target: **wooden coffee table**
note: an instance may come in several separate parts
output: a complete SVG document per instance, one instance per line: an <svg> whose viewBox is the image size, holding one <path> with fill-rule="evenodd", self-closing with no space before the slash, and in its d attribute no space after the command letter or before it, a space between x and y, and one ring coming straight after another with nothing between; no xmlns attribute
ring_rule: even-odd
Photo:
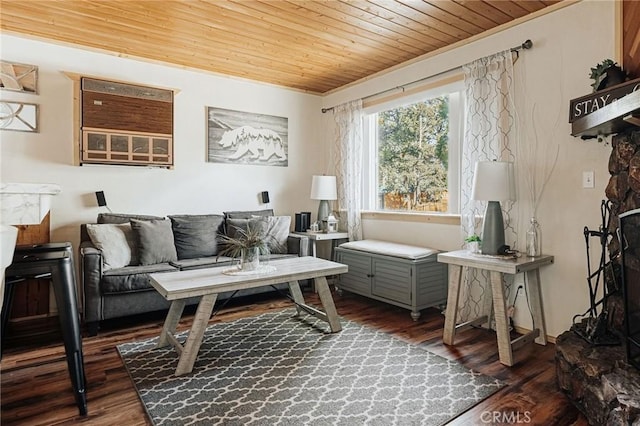
<svg viewBox="0 0 640 426"><path fill-rule="evenodd" d="M216 300L219 293L265 286L287 282L292 296L297 306L298 314L308 313L328 323L332 332L341 332L341 326L326 278L328 276L346 273L349 268L345 265L314 257L297 257L271 261L269 265L275 267L275 271L252 275L232 275L222 272L228 269L221 267L183 271L150 274L152 286L167 300L172 302L161 333L157 347L174 346L180 355L175 375L189 374L192 370ZM182 315L186 300L193 297L201 297L193 322L184 346L176 339L175 334L177 325ZM304 279L313 279L320 299L325 312L304 303L304 299L298 281Z"/></svg>

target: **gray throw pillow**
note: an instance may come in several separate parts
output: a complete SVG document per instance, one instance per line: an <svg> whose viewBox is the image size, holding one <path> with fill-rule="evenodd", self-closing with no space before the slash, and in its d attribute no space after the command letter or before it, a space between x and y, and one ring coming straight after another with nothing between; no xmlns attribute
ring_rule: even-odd
<svg viewBox="0 0 640 426"><path fill-rule="evenodd" d="M290 230L291 216L255 216L249 219L227 219L227 235L232 238L236 238L240 235L238 229L246 230L249 225L254 229L259 229L260 233L263 237L270 253L275 254L288 254L288 247L287 243Z"/></svg>
<svg viewBox="0 0 640 426"><path fill-rule="evenodd" d="M86 224L87 233L92 243L97 249L101 250L104 270L119 268L133 264L137 264L137 252L134 235L130 223L122 224Z"/></svg>
<svg viewBox="0 0 640 426"><path fill-rule="evenodd" d="M128 214L114 213L98 213L97 224L108 224L129 223L131 219L142 220L161 220L165 218L163 217L143 215Z"/></svg>
<svg viewBox="0 0 640 426"><path fill-rule="evenodd" d="M236 211L224 212L225 219L224 230L225 235L231 236L234 231L229 229L230 227L229 219L249 219L254 218L257 216L261 217L266 216L273 216L274 212L273 209L263 209L265 210L245 211Z"/></svg>
<svg viewBox="0 0 640 426"><path fill-rule="evenodd" d="M171 224L171 220L142 220L132 219L131 224L136 240L140 265L149 265L168 262L177 260L177 256Z"/></svg>
<svg viewBox="0 0 640 426"><path fill-rule="evenodd" d="M224 220L224 216L211 214L213 215L175 215L169 216L172 224L173 233L178 259L186 259L202 257L213 256L218 253L218 246L217 241L219 229Z"/></svg>
<svg viewBox="0 0 640 426"><path fill-rule="evenodd" d="M229 217L226 221L226 227L227 235L232 238L237 238L241 236L241 232L238 230L247 230L249 226L254 230L259 230L259 232L263 237L266 235L267 227L267 223L265 220L253 218L249 218L229 219Z"/></svg>
<svg viewBox="0 0 640 426"><path fill-rule="evenodd" d="M288 254L288 247L287 243L290 230L291 220L291 216L269 216L266 219L267 228L266 226L267 244L271 253L276 254Z"/></svg>
<svg viewBox="0 0 640 426"><path fill-rule="evenodd" d="M230 219L249 219L255 216L273 216L274 214L273 209L263 209L265 210L247 211L238 211L224 212L225 218Z"/></svg>

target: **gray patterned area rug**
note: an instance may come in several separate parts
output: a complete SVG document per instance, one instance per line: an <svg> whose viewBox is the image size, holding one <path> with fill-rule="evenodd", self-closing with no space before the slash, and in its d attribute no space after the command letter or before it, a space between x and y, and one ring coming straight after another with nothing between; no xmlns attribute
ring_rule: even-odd
<svg viewBox="0 0 640 426"><path fill-rule="evenodd" d="M398 340L385 333L341 318L343 330L332 335L327 324L312 317L299 318L295 316L295 308L208 326L192 374L176 377L177 355L172 347L155 349L157 338L119 345L118 349L150 418L155 425L435 425L446 423L503 387L500 381L474 372L419 347ZM179 335L182 342L187 333Z"/></svg>

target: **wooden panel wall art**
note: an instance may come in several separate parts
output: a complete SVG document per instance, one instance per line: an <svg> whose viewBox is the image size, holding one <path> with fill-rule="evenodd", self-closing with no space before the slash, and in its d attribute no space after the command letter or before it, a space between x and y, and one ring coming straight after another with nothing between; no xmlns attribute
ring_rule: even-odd
<svg viewBox="0 0 640 426"><path fill-rule="evenodd" d="M0 60L0 89L28 93L37 94L38 71L38 67L34 65L23 64Z"/></svg>
<svg viewBox="0 0 640 426"><path fill-rule="evenodd" d="M38 118L39 106L36 104L19 102L5 101L0 101L0 130L9 130L27 132L38 132Z"/></svg>
<svg viewBox="0 0 640 426"><path fill-rule="evenodd" d="M207 139L208 143L207 152L207 162L251 165L288 166L288 118L268 115L236 111L221 108L207 107Z"/></svg>

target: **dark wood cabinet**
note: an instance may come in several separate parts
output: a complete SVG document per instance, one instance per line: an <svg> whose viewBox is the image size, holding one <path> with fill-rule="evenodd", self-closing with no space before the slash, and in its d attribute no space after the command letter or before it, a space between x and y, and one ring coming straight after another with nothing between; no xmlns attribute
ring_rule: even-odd
<svg viewBox="0 0 640 426"><path fill-rule="evenodd" d="M80 87L80 164L92 164L148 165L167 167L173 167L173 91L169 90L90 78L82 76Z"/></svg>

